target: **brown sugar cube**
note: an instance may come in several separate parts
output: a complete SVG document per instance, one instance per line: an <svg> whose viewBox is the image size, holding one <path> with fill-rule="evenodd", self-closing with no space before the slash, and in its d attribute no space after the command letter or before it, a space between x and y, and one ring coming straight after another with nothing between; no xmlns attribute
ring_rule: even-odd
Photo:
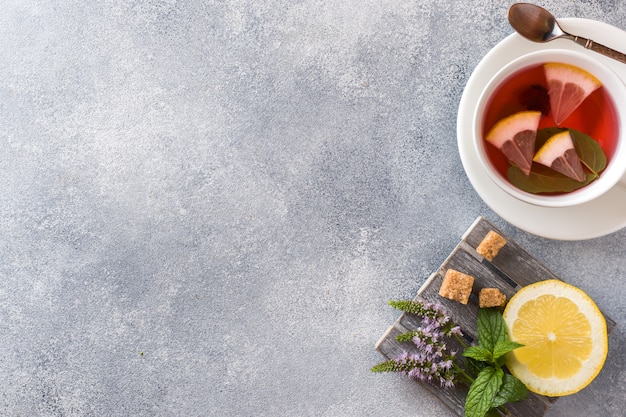
<svg viewBox="0 0 626 417"><path fill-rule="evenodd" d="M506 301L506 295L500 292L500 290L496 288L482 288L479 293L479 304L480 308L501 307L505 305Z"/></svg>
<svg viewBox="0 0 626 417"><path fill-rule="evenodd" d="M506 240L501 236L497 233L493 231L489 231L485 237L481 242L475 250L486 259L492 261L498 253L501 248L506 244Z"/></svg>
<svg viewBox="0 0 626 417"><path fill-rule="evenodd" d="M474 282L474 277L449 268L445 275L439 291L439 295L463 304L467 304Z"/></svg>

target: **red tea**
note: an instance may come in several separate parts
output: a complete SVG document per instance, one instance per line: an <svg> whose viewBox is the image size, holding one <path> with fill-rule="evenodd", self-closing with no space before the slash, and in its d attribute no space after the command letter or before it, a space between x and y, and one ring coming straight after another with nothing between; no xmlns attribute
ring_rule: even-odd
<svg viewBox="0 0 626 417"><path fill-rule="evenodd" d="M525 68L507 78L494 92L486 107L483 126L483 138L496 122L519 111L528 110L544 110L539 126L539 129L556 126L552 114L549 110L549 102L547 94L547 84L542 64ZM609 162L616 151L619 132L617 113L612 99L609 95L604 86L602 86L589 95L577 109L559 126L577 130L586 134L598 142ZM488 158L500 174L506 179L506 172L509 167L509 162L502 152L490 144L486 144L486 150Z"/></svg>

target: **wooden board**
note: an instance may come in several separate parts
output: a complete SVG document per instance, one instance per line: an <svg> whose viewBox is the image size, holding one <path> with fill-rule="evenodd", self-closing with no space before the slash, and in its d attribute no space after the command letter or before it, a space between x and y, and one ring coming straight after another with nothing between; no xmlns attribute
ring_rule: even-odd
<svg viewBox="0 0 626 417"><path fill-rule="evenodd" d="M499 288L509 298L522 287L534 282L550 279L559 279L556 275L491 223L480 216L463 235L461 241L439 268L427 280L419 290L415 300L439 302L455 323L461 326L463 333L468 340L476 340L476 325L478 308L478 294L481 289L487 287ZM403 313L387 330L376 343L375 348L384 356L389 359L396 357L404 352L412 353L417 349L411 342L402 343L396 340L397 335L417 328L420 324L420 319L414 315ZM465 305L446 299L438 294L445 273L450 268L473 276L475 280L470 301ZM528 397L523 401L506 405L510 417L536 417L543 416L557 399L529 393ZM459 416L464 416L464 404L468 389L463 383L452 389L441 389L438 383L418 382L440 399ZM507 243L490 263L476 252L476 248L491 229L506 239ZM615 327L615 322L605 315L608 333ZM449 349L462 351L461 345L456 345L454 340L450 340Z"/></svg>

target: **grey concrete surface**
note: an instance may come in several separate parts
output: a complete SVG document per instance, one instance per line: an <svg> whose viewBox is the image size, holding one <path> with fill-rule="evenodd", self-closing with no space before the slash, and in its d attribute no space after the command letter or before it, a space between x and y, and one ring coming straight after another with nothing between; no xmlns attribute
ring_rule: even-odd
<svg viewBox="0 0 626 417"><path fill-rule="evenodd" d="M463 170L456 146L456 109L469 76L482 57L511 31L504 16L511 1L251 0L2 0L0 18L0 415L10 417L147 416L451 416L443 404L416 384L397 375L372 375L368 369L381 358L372 345L398 314L387 306L388 299L411 297L479 214L493 221L564 278L586 290L618 324L611 336L608 363L597 379L581 393L560 400L548 416L623 416L626 407L625 336L626 230L588 241L561 242L530 235L501 220L474 192ZM595 18L626 30L626 5L620 1L542 2L559 16Z"/></svg>

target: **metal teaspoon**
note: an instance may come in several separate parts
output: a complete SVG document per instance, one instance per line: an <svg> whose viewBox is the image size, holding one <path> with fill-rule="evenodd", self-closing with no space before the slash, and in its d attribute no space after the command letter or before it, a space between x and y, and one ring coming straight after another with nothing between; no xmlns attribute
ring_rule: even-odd
<svg viewBox="0 0 626 417"><path fill-rule="evenodd" d="M626 64L626 54L617 51L586 38L570 34L562 30L554 16L542 7L533 4L525 3L516 3L509 8L508 15L509 24L521 35L527 39L534 42L547 42L558 38L562 38L572 40L585 48L599 53Z"/></svg>

